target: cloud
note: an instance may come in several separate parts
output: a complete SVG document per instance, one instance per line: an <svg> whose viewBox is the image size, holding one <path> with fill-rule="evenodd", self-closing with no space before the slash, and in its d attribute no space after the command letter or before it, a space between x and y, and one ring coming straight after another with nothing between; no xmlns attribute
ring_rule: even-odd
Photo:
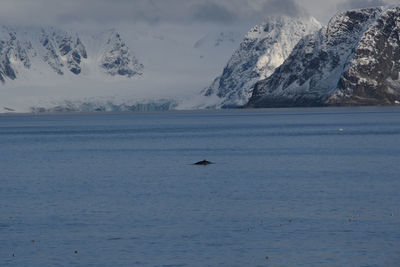
<svg viewBox="0 0 400 267"><path fill-rule="evenodd" d="M193 20L204 21L228 22L231 22L235 20L235 14L225 7L215 2L208 1L203 3L195 5L194 4L193 15Z"/></svg>
<svg viewBox="0 0 400 267"><path fill-rule="evenodd" d="M258 22L267 16L276 15L302 16L306 13L305 9L298 4L295 0L265 0L261 1L253 0L249 0L245 1L241 0L217 0L211 1L209 0L200 4L193 5L194 15L192 18L194 21L207 22L216 22L229 23L237 21L242 21L255 20Z"/></svg>
<svg viewBox="0 0 400 267"><path fill-rule="evenodd" d="M381 0L348 0L347 2L341 3L337 5L338 9L340 10L357 9L370 7L383 6L387 4L385 1Z"/></svg>
<svg viewBox="0 0 400 267"><path fill-rule="evenodd" d="M1 0L0 17L0 24L25 24L47 25L90 24L107 27L123 23L128 24L143 23L151 25L160 24L172 24L189 25L193 23L204 23L225 24L240 23L255 24L260 22L267 16L285 14L291 16L302 16L308 12L324 22L338 10L381 5L386 3L398 3L400 0L331 0L327 1L315 0L67 0Z"/></svg>
<svg viewBox="0 0 400 267"><path fill-rule="evenodd" d="M113 24L122 22L155 24L160 23L174 23L183 24L200 22L221 23L229 23L245 21L261 21L265 16L277 14L297 15L304 12L304 8L299 5L295 0L67 0L1 0L0 19L0 23L43 24L52 24L85 23L89 22L103 24Z"/></svg>
<svg viewBox="0 0 400 267"><path fill-rule="evenodd" d="M264 8L268 15L280 15L282 14L292 16L302 16L306 14L307 13L304 8L299 5L296 1L292 0L271 0L267 2L266 2Z"/></svg>

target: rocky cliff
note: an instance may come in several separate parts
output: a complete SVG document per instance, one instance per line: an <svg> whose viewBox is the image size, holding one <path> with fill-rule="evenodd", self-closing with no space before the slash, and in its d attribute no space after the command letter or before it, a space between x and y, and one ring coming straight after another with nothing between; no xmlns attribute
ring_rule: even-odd
<svg viewBox="0 0 400 267"><path fill-rule="evenodd" d="M77 76L93 74L93 69L105 75L116 76L121 76L130 78L134 76L141 75L143 71L143 65L139 63L123 40L119 33L113 30L99 36L83 36L87 39L95 38L91 43L97 43L95 48L85 45L78 33L64 31L59 29L51 28L26 28L26 29L7 27L0 27L0 81L3 83L21 78L33 73L37 76L44 75L48 78L54 74L53 76L71 74ZM83 74L86 69L91 69L90 73Z"/></svg>
<svg viewBox="0 0 400 267"><path fill-rule="evenodd" d="M268 78L259 82L254 86L254 90L248 106L253 107L319 106L330 105L389 105L399 103L400 99L400 7L377 7L343 12L332 18L328 25L316 33L303 38L296 46L285 62Z"/></svg>
<svg viewBox="0 0 400 267"><path fill-rule="evenodd" d="M249 31L240 45L233 55L224 69L222 75L215 80L210 87L203 92L207 96L217 95L220 99L220 105L227 107L244 105L249 99L252 93L252 88L257 81L267 78L274 72L275 68L279 67L289 55L296 44L303 37L318 30L322 26L313 17L297 17L279 16L277 17L269 17L261 24L254 27Z"/></svg>

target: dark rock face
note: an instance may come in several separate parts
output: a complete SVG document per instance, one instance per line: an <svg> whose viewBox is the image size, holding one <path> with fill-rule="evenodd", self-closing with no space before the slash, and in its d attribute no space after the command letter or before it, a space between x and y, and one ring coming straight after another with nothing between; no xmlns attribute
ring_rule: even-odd
<svg viewBox="0 0 400 267"><path fill-rule="evenodd" d="M119 34L114 32L114 38L105 39L103 35L90 37L101 44L100 47L108 47L103 51L91 51L92 55L102 55L102 61L99 67L100 58L92 58L87 62L88 54L85 46L77 34L53 28L37 28L31 33L23 28L17 30L10 27L0 27L0 80L3 84L8 80L14 80L30 71L36 71L39 75L45 73L54 71L57 75L64 75L69 72L75 75L80 75L85 67L92 70L96 69L106 69L108 74L120 76L131 77L142 74L143 65L139 64L134 57L130 56L128 47L122 40ZM36 62L32 69L32 62ZM96 65L92 67L87 63ZM48 65L49 69L43 67Z"/></svg>
<svg viewBox="0 0 400 267"><path fill-rule="evenodd" d="M214 95L221 99L221 107L243 106L247 103L252 93L253 87L255 83L268 77L273 73L275 69L281 65L301 38L320 29L321 25L313 17L304 17L294 18L285 16L272 17L266 18L265 22L252 28L246 35L239 48L233 55L224 69L222 75L216 79L203 93L206 97Z"/></svg>
<svg viewBox="0 0 400 267"><path fill-rule="evenodd" d="M66 65L69 71L77 75L81 73L81 58L87 58L87 54L84 46L80 41L79 37L74 37L66 33L53 31L50 35L47 31L42 31L41 43L47 51L43 58L53 70L57 72L58 74L63 75L64 73L62 69Z"/></svg>
<svg viewBox="0 0 400 267"><path fill-rule="evenodd" d="M385 11L378 19L364 34L354 54L354 58L349 62L349 66L341 78L338 85L338 91L327 99L327 104L336 105L356 104L367 105L386 104L391 105L400 99L400 85L399 81L400 65L400 7Z"/></svg>
<svg viewBox="0 0 400 267"><path fill-rule="evenodd" d="M109 74L113 76L117 75L129 77L132 77L136 75L141 75L143 72L143 65L138 62L130 53L129 48L121 38L120 34L113 32L107 42L108 47L104 53L101 62L101 67Z"/></svg>
<svg viewBox="0 0 400 267"><path fill-rule="evenodd" d="M73 73L77 75L81 73L81 59L84 58L86 59L87 57L86 49L85 48L78 37L74 40L71 37L67 38L64 37L59 43L59 45L60 49L64 48L64 51L59 51L64 53L63 55L67 57L67 66L69 70Z"/></svg>
<svg viewBox="0 0 400 267"><path fill-rule="evenodd" d="M397 103L400 99L400 82L399 78L400 66L400 41L399 37L400 27L400 8L373 8L348 11L335 16L328 25L315 34L304 38L298 43L289 57L275 72L272 76L256 84L251 98L248 105L252 107L313 106L336 105L387 105Z"/></svg>
<svg viewBox="0 0 400 267"><path fill-rule="evenodd" d="M31 65L30 60L28 54L32 47L31 42L22 42L16 39L16 33L8 29L8 36L0 41L0 81L4 83L6 78L13 80L17 78L17 74L12 65L13 65L11 61L16 61L21 63L25 68L29 69Z"/></svg>
<svg viewBox="0 0 400 267"><path fill-rule="evenodd" d="M43 59L57 74L62 75L64 74L62 70L64 66L62 62L60 57L57 52L58 52L56 47L57 47L52 40L51 40L49 35L44 31L42 31L42 35L40 41L43 46L46 50L46 52L43 57Z"/></svg>

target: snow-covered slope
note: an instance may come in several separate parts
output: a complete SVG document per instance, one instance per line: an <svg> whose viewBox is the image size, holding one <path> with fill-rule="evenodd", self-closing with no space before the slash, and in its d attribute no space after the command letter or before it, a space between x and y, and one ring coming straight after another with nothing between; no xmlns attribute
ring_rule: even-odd
<svg viewBox="0 0 400 267"><path fill-rule="evenodd" d="M204 88L207 84L225 64L239 43L248 26L226 26L216 28L201 24L185 26L167 25L122 25L109 25L119 29L106 31L97 27L79 27L79 33L74 30L32 26L0 27L0 72L3 82L0 81L0 112L63 111L91 111L104 110L109 111L175 108L182 100L198 94L198 88Z"/></svg>
<svg viewBox="0 0 400 267"><path fill-rule="evenodd" d="M131 56L130 51L128 47L122 39L119 33L113 32L109 37L106 42L106 46L103 50L101 58L101 67L109 74L113 76L118 75L122 76L131 77L142 74L143 69L143 65L137 61L135 57Z"/></svg>
<svg viewBox="0 0 400 267"><path fill-rule="evenodd" d="M400 82L399 78L400 66L400 7L378 7L358 10L353 10L341 13L332 18L328 25L315 34L304 38L300 41L284 64L279 67L272 76L256 84L248 106L257 107L300 106L394 104L400 102Z"/></svg>
<svg viewBox="0 0 400 267"><path fill-rule="evenodd" d="M110 31L103 35L102 38L97 38L98 45L98 49L89 49L82 41L78 33L69 32L51 28L20 28L0 27L0 81L4 84L20 79L26 79L34 76L39 79L46 77L48 80L52 75L55 80L59 76L70 74L73 76L88 76L95 71L104 74L106 80L108 75L113 76L117 75L128 77L128 78L142 74L143 67L130 53L129 49L121 38L120 34L115 31Z"/></svg>
<svg viewBox="0 0 400 267"><path fill-rule="evenodd" d="M207 96L216 100L216 106L238 106L246 104L252 93L252 88L257 81L264 79L272 74L275 69L283 63L299 40L303 37L318 30L322 26L313 17L303 17L293 18L286 16L279 16L277 17L269 17L261 24L254 27L248 32L240 46L235 52L224 69L223 74L214 81L210 87L206 89L203 93Z"/></svg>

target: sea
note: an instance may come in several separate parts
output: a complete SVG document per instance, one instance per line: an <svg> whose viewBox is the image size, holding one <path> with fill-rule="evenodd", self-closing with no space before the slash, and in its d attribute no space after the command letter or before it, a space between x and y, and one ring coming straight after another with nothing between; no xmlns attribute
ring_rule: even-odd
<svg viewBox="0 0 400 267"><path fill-rule="evenodd" d="M63 114L8 114L0 116L0 266L241 266L400 266L400 107L363 107L359 108L304 108L282 109L181 111L129 113ZM192 164L206 159L214 164L200 166Z"/></svg>

